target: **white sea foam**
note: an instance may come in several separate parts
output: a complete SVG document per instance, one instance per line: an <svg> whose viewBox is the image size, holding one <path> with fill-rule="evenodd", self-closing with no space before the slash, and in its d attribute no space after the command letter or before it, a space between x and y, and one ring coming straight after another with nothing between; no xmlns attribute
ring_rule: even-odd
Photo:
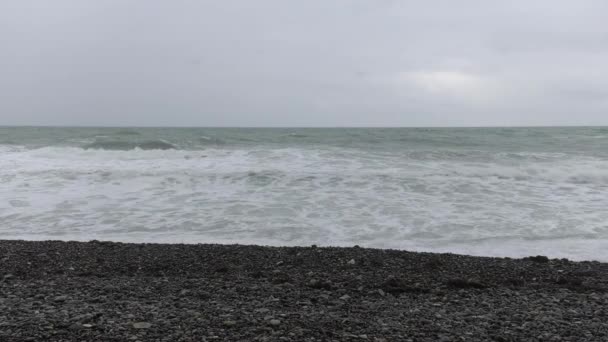
<svg viewBox="0 0 608 342"><path fill-rule="evenodd" d="M28 149L4 145L0 155L0 227L3 238L142 241L153 242L199 242L252 243L278 245L353 245L503 256L539 254L576 259L608 260L608 162L599 158L543 153L496 154L466 158L435 152L374 152L342 148L250 148L197 150L143 150L115 151L60 147Z"/></svg>

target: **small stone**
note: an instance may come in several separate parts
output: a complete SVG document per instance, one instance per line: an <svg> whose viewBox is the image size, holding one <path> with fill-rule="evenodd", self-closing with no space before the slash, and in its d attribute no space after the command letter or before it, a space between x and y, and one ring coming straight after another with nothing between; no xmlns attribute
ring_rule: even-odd
<svg viewBox="0 0 608 342"><path fill-rule="evenodd" d="M227 326L231 327L236 325L238 323L235 321L231 320L227 320L222 323L226 326Z"/></svg>
<svg viewBox="0 0 608 342"><path fill-rule="evenodd" d="M151 323L145 322L136 322L132 324L135 329L147 329L151 327L152 325Z"/></svg>
<svg viewBox="0 0 608 342"><path fill-rule="evenodd" d="M219 264L218 266L217 264L214 270L217 273L226 273L231 269L225 264Z"/></svg>
<svg viewBox="0 0 608 342"><path fill-rule="evenodd" d="M451 287L464 289L467 288L472 288L481 289L486 287L485 285L475 280L470 279L454 278L456 279L451 279L447 281L447 285Z"/></svg>
<svg viewBox="0 0 608 342"><path fill-rule="evenodd" d="M68 328L68 329L73 330L75 331L80 330L83 328L82 325L75 323L73 324L71 324Z"/></svg>
<svg viewBox="0 0 608 342"><path fill-rule="evenodd" d="M342 296L338 299L345 301L349 300L351 297L348 295L344 295Z"/></svg>
<svg viewBox="0 0 608 342"><path fill-rule="evenodd" d="M279 272L275 272L273 277L272 279L272 283L275 284L283 284L288 282L292 279L291 278L287 273Z"/></svg>
<svg viewBox="0 0 608 342"><path fill-rule="evenodd" d="M320 281L316 279L312 279L308 282L308 286L317 289L331 290L332 286L332 285L330 282L326 281Z"/></svg>
<svg viewBox="0 0 608 342"><path fill-rule="evenodd" d="M54 301L57 302L65 302L67 300L67 296L63 295L59 296L58 296L54 298Z"/></svg>
<svg viewBox="0 0 608 342"><path fill-rule="evenodd" d="M269 322L269 324L273 326L277 326L280 325L281 321L277 319L271 319Z"/></svg>
<svg viewBox="0 0 608 342"><path fill-rule="evenodd" d="M378 293L382 296L385 296L385 292L381 289L378 289Z"/></svg>
<svg viewBox="0 0 608 342"><path fill-rule="evenodd" d="M91 328L94 326L91 324L83 324L81 325L85 328Z"/></svg>
<svg viewBox="0 0 608 342"><path fill-rule="evenodd" d="M14 278L15 277L11 274L6 274L3 278L4 281L6 281Z"/></svg>
<svg viewBox="0 0 608 342"><path fill-rule="evenodd" d="M356 263L355 259L352 259L348 261L348 264L351 265L355 265Z"/></svg>

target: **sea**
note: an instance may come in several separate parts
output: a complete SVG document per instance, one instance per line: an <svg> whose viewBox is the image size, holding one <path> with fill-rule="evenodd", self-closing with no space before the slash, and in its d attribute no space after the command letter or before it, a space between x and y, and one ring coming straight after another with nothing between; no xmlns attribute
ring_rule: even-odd
<svg viewBox="0 0 608 342"><path fill-rule="evenodd" d="M608 127L504 128L93 128L71 127L0 127L0 239L51 240L107 240L127 242L252 244L282 246L353 246L505 257L538 255L575 260L608 261Z"/></svg>

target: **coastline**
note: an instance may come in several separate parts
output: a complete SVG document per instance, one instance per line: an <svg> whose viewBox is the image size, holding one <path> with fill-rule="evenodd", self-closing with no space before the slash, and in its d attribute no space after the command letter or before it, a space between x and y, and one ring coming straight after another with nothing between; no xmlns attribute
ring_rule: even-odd
<svg viewBox="0 0 608 342"><path fill-rule="evenodd" d="M608 335L608 264L592 261L577 262L539 257L519 259L440 254L350 247L275 247L232 245L141 244L91 241L82 242L0 240L0 341L212 341L521 341L606 341Z"/></svg>

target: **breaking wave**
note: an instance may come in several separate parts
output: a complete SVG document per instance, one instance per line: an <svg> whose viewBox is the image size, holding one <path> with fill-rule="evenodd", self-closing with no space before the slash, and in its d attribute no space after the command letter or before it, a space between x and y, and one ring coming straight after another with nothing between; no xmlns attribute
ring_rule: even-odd
<svg viewBox="0 0 608 342"><path fill-rule="evenodd" d="M173 144L163 140L157 140L143 141L139 142L133 141L108 140L106 141L96 141L86 145L82 147L85 149L116 150L123 151L138 149L145 150L162 150L177 149L177 147Z"/></svg>
<svg viewBox="0 0 608 342"><path fill-rule="evenodd" d="M47 137L36 131L6 131L1 139L17 143L0 145L0 232L3 238L141 241L154 242L210 242L285 245L355 245L502 256L547 255L556 257L608 260L608 148L603 139L590 139L587 131L568 130L548 140L505 138L536 135L537 131L513 130L499 136L485 130L407 131L292 130L134 129L138 134L115 134L116 129L48 131ZM411 133L409 143L396 144L397 138ZM479 143L497 140L491 146ZM306 135L290 138L289 133ZM425 134L433 135L425 142ZM21 138L30 133L30 140ZM562 139L564 134L575 138Z"/></svg>

